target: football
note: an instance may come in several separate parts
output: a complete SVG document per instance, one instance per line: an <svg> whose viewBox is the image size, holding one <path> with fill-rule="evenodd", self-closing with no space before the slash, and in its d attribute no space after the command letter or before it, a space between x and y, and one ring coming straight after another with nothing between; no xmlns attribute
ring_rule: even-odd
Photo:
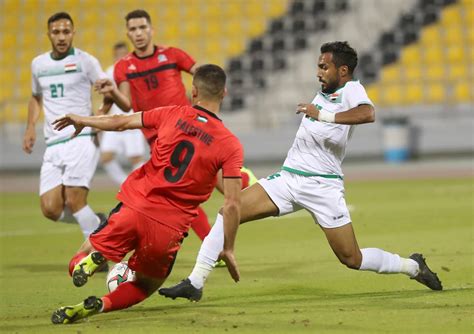
<svg viewBox="0 0 474 334"><path fill-rule="evenodd" d="M116 264L115 264L109 272L106 279L106 285L109 292L113 291L121 284L126 282L135 281L135 272L129 268L127 262L121 262Z"/></svg>

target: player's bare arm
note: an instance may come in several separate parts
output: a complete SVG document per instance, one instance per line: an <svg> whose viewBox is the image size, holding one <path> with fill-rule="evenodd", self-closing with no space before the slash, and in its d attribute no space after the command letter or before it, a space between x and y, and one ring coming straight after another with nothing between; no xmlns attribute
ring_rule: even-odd
<svg viewBox="0 0 474 334"><path fill-rule="evenodd" d="M194 75L196 70L199 66L196 62L190 69L189 72L191 75Z"/></svg>
<svg viewBox="0 0 474 334"><path fill-rule="evenodd" d="M224 194L224 205L222 211L224 222L224 248L221 254L221 258L226 262L229 272L234 280L234 281L238 282L240 278L240 275L234 253L234 245L237 232L240 221L241 197L241 178L223 178Z"/></svg>
<svg viewBox="0 0 474 334"><path fill-rule="evenodd" d="M333 123L351 125L358 124L371 123L375 121L375 110L373 106L368 104L363 104L345 111L334 114L334 119ZM326 121L323 119L321 119L322 113L315 105L311 104L300 103L297 107L296 114L303 113L310 117L322 121Z"/></svg>
<svg viewBox="0 0 474 334"><path fill-rule="evenodd" d="M32 153L33 149L36 139L36 131L35 126L39 118L42 106L42 96L32 96L29 101L28 106L28 115L27 124L25 132L23 139L23 151L29 154Z"/></svg>
<svg viewBox="0 0 474 334"><path fill-rule="evenodd" d="M94 116L81 116L73 114L68 114L58 119L53 122L54 128L59 131L73 124L76 130L72 137L76 136L81 132L84 127L92 127L100 130L109 131L122 131L130 129L137 129L143 127L142 120L142 113L138 112L130 115L116 115Z"/></svg>
<svg viewBox="0 0 474 334"><path fill-rule="evenodd" d="M131 102L130 88L129 83L125 81L120 83L118 88L111 79L99 79L94 84L94 89L99 93L104 95L104 104L109 103L111 99L117 106L125 112L129 112L132 107Z"/></svg>

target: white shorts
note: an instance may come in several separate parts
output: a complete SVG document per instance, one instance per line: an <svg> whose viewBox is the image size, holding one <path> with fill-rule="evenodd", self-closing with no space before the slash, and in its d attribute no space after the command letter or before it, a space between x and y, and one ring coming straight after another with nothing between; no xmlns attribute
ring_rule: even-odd
<svg viewBox="0 0 474 334"><path fill-rule="evenodd" d="M89 188L99 160L99 151L96 142L95 136L85 135L70 140L47 147L43 157L43 161L40 174L40 196L48 191L60 185L78 187L84 187Z"/></svg>
<svg viewBox="0 0 474 334"><path fill-rule="evenodd" d="M350 215L344 197L344 185L342 179L331 179L318 176L304 176L284 171L280 171L266 178L261 179L257 182L262 186L279 210L279 215L282 216L305 208L312 216L315 222L325 228L336 228L351 223Z"/></svg>
<svg viewBox="0 0 474 334"><path fill-rule="evenodd" d="M145 155L145 142L144 137L140 129L136 129L120 132L106 131L102 132L102 135L100 141L100 148L101 152L113 152L116 154L123 154L128 158L132 157L141 156Z"/></svg>

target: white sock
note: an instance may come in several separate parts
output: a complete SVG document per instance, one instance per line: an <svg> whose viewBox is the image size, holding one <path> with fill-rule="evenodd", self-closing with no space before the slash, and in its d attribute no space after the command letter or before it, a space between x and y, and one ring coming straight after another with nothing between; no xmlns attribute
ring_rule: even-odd
<svg viewBox="0 0 474 334"><path fill-rule="evenodd" d="M63 211L60 216L58 220L59 221L66 223L77 223L77 222L69 208L65 206Z"/></svg>
<svg viewBox="0 0 474 334"><path fill-rule="evenodd" d="M207 278L213 269L220 253L223 249L224 241L223 215L217 214L216 220L209 233L203 241L197 259L195 266L189 277L188 277L194 287L199 289L203 287Z"/></svg>
<svg viewBox="0 0 474 334"><path fill-rule="evenodd" d="M127 175L124 171L120 164L115 159L103 164L104 169L112 180L117 184L120 185L124 182L127 177Z"/></svg>
<svg viewBox="0 0 474 334"><path fill-rule="evenodd" d="M76 219L79 224L84 235L85 239L99 226L100 220L98 216L94 212L87 204L86 206L74 213L73 214L74 218Z"/></svg>
<svg viewBox="0 0 474 334"><path fill-rule="evenodd" d="M132 165L132 171L136 170L137 169L143 165L144 163L144 161L141 161Z"/></svg>
<svg viewBox="0 0 474 334"><path fill-rule="evenodd" d="M387 274L396 273L403 273L411 277L417 276L419 270L419 266L417 262L411 259L403 258L396 254L393 254L377 248L365 248L361 249L362 257L362 262L359 270L364 270Z"/></svg>

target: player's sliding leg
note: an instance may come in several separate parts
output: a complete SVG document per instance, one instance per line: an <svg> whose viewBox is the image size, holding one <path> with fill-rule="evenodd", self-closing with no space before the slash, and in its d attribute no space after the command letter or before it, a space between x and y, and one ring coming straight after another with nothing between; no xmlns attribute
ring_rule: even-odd
<svg viewBox="0 0 474 334"><path fill-rule="evenodd" d="M191 224L191 228L192 228L201 241L207 236L211 229L211 227L209 223L207 215L200 205L198 208L198 216L193 220Z"/></svg>
<svg viewBox="0 0 474 334"><path fill-rule="evenodd" d="M186 298L193 301L198 301L202 295L202 289L207 278L213 269L215 263L223 249L224 240L223 225L223 216L219 213L213 226L210 232L201 245L195 266L189 277L178 284L169 288L161 288L158 293L170 298ZM278 209L269 197L261 185L256 184L242 191L241 199L241 223L278 215Z"/></svg>
<svg viewBox="0 0 474 334"><path fill-rule="evenodd" d="M107 260L100 252L95 251L80 260L80 262L75 265L72 275L73 282L76 287L80 287L86 284L89 277L93 275Z"/></svg>
<svg viewBox="0 0 474 334"><path fill-rule="evenodd" d="M100 298L93 296L87 298L81 303L74 306L68 306L62 307L53 312L51 320L55 324L69 324L85 318L100 313L115 311L127 308L139 303L151 295L161 286L165 279L157 279L146 276L136 271L137 280L133 282L127 282L120 285L112 292Z"/></svg>
<svg viewBox="0 0 474 334"><path fill-rule="evenodd" d="M391 274L402 273L434 290L442 290L442 285L436 274L431 271L420 254L414 254L408 258L404 258L392 253L376 248L369 248L359 249L353 229L352 224L348 224L335 228L322 228L325 233L329 243L334 252L340 261L348 267L352 269L377 272L383 274Z"/></svg>
<svg viewBox="0 0 474 334"><path fill-rule="evenodd" d="M87 238L76 253L72 258L69 263L69 275L72 276L72 274L76 265L84 258L90 254L93 250L93 248L90 242L89 238ZM103 223L106 223L106 219L105 222Z"/></svg>

